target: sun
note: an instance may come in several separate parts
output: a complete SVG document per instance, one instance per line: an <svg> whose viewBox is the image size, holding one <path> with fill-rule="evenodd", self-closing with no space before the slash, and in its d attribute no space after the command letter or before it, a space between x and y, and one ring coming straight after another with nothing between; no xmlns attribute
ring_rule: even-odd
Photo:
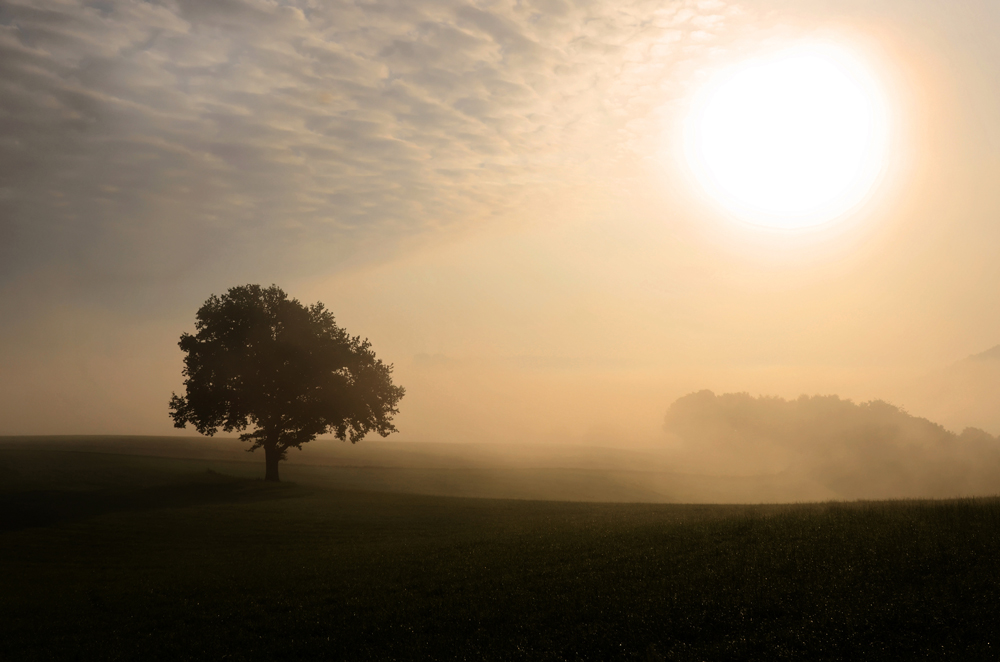
<svg viewBox="0 0 1000 662"><path fill-rule="evenodd" d="M699 181L713 199L743 221L772 228L795 229L826 224L851 212L865 202L881 177L887 158L888 117L884 96L871 72L847 51L827 44L794 47L743 63L716 76L697 97L685 127L687 159Z"/></svg>

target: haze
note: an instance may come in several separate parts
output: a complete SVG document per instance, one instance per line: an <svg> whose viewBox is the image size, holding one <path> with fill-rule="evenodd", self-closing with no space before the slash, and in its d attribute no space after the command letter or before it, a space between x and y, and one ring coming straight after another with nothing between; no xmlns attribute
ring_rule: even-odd
<svg viewBox="0 0 1000 662"><path fill-rule="evenodd" d="M662 449L677 443L663 422L673 401L702 389L786 398L833 394L858 403L880 398L957 433L970 426L1000 435L1000 345L1000 187L1000 41L1000 5L985 1L745 2L379 1L370 3L2 0L0 18L0 434L173 434L166 402L182 385L179 335L193 328L194 312L208 296L242 283L278 284L303 302L323 301L350 333L368 337L406 389L394 442L560 444ZM720 71L773 49L812 41L837 44L865 63L885 95L890 121L888 156L869 195L847 215L807 231L778 232L739 222L707 195L683 158L683 120L702 86Z"/></svg>

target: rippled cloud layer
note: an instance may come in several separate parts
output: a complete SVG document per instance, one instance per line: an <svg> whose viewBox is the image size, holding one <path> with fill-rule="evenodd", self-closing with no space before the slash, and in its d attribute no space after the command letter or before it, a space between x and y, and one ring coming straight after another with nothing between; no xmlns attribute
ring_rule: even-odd
<svg viewBox="0 0 1000 662"><path fill-rule="evenodd" d="M342 257L367 241L388 242L505 213L524 192L553 183L585 187L608 157L643 145L643 125L663 100L671 66L723 24L728 9L718 2L465 2L458 0L335 2L76 0L5 1L0 5L0 202L3 212L3 279L53 260L108 277L170 277L228 250L253 257L305 244L331 244Z"/></svg>

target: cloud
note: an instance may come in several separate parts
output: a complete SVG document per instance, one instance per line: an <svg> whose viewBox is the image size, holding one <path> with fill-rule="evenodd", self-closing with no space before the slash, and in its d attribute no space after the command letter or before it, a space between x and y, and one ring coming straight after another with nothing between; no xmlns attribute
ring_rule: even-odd
<svg viewBox="0 0 1000 662"><path fill-rule="evenodd" d="M562 186L587 186L590 167L606 158L607 147L629 149L630 135L663 97L664 77L690 31L711 29L728 10L720 3L481 2L451 0L347 2L76 0L4 0L0 5L0 191L1 283L57 264L79 282L176 278L223 255L278 264L307 245L337 260L348 260L364 248L477 222L515 207L521 192L558 180Z"/></svg>

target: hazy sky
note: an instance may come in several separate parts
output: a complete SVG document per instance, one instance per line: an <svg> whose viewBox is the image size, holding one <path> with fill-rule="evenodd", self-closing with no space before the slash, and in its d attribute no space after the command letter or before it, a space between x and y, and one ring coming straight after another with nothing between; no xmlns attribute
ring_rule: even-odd
<svg viewBox="0 0 1000 662"><path fill-rule="evenodd" d="M0 433L172 433L166 403L181 386L179 338L206 297L245 282L275 283L305 302L323 301L351 333L367 336L407 390L399 417L400 439L456 441L571 441L593 443L657 443L669 402L700 388L770 394L832 393L856 399L885 398L954 427L987 420L953 420L912 385L950 364L1000 343L1000 4L990 1L725 2L412 0L359 2L232 0L0 0ZM787 234L753 228L724 215L700 190L682 159L681 126L698 88L715 72L767 49L805 40L836 40L870 66L892 110L891 158L870 201L847 219L815 231Z"/></svg>

